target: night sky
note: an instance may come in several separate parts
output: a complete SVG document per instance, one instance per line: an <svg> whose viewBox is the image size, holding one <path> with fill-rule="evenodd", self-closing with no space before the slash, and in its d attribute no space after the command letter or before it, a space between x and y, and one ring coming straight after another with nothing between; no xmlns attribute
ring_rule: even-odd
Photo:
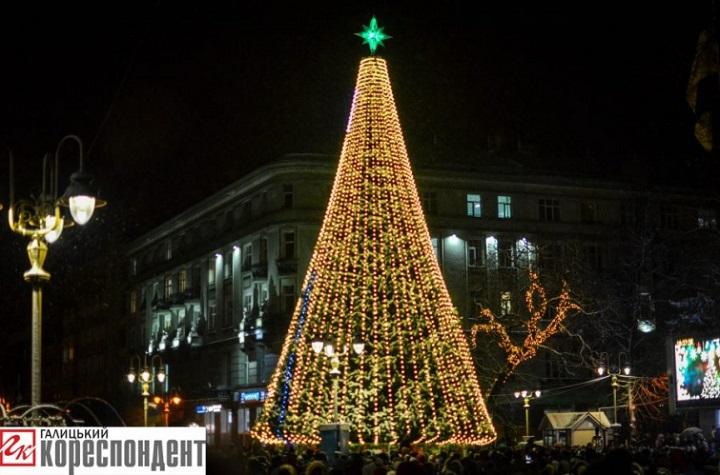
<svg viewBox="0 0 720 475"><path fill-rule="evenodd" d="M348 6L285 7L271 2L237 2L211 8L160 1L139 6L122 1L103 11L71 10L37 19L37 11L3 12L3 97L0 101L0 138L24 163L38 167L40 159L65 134L76 133L85 140L88 168L97 175L104 196L112 203L107 212L135 215L124 224L130 238L181 211L251 169L287 152L339 153L359 59L368 51L354 35L374 12L392 38L380 52L387 60L411 158L416 164L444 160L478 164L490 138L500 137L509 156L519 141L536 152L525 164L535 167L564 168L610 176L619 172L631 175L637 168L653 175L701 160L701 151L692 137L690 112L685 100L685 90L699 30L708 20L710 9L703 3L629 9L618 1L566 6L473 6L476 2L436 2L426 7L396 2L353 3ZM63 176L74 168L72 150L67 150ZM660 167L642 168L647 162Z"/></svg>

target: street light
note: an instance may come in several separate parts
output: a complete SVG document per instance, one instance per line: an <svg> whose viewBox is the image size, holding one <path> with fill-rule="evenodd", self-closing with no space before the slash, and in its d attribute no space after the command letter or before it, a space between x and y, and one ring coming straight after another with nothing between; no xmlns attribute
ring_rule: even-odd
<svg viewBox="0 0 720 475"><path fill-rule="evenodd" d="M529 411L530 407L530 400L533 399L538 398L542 395L540 390L531 391L525 390L520 391L516 391L514 395L516 399L523 398L523 405L525 413L525 431L526 437L530 437Z"/></svg>
<svg viewBox="0 0 720 475"><path fill-rule="evenodd" d="M617 390L619 386L618 377L630 376L631 372L631 367L628 361L627 354L621 351L618 355L618 365L616 366L610 364L610 360L607 351L600 354L600 363L596 369L599 376L609 375L611 378L611 385L613 392L613 425L617 425Z"/></svg>
<svg viewBox="0 0 720 475"><path fill-rule="evenodd" d="M333 424L339 424L338 403L339 375L341 375L340 366L340 357L345 356L348 352L347 345L342 353L338 353L331 342L320 339L316 339L311 342L311 349L318 355L322 355L330 359L330 369L329 374L331 375L333 383ZM363 354L366 345L358 338L354 338L352 345L353 352L357 355Z"/></svg>
<svg viewBox="0 0 720 475"><path fill-rule="evenodd" d="M163 410L163 415L165 427L169 427L169 418L171 406L175 406L178 407L183 401L179 394L178 390L176 388L172 388L169 395L167 394L163 397L157 396L153 397L153 403L158 407L162 406Z"/></svg>
<svg viewBox="0 0 720 475"><path fill-rule="evenodd" d="M42 190L39 196L15 201L14 190L14 160L11 152L9 164L9 189L10 199L8 211L8 221L10 229L14 232L30 239L27 250L31 268L23 274L24 280L32 285L31 359L31 405L38 405L41 399L42 339L42 286L50 280L50 274L42 268L48 252L47 244L55 242L60 236L64 228L70 227L73 223L64 219L62 209L68 207L75 223L82 226L89 221L95 209L104 206L106 202L97 198L93 185L93 177L83 170L83 147L81 139L73 134L62 138L56 147L54 164L48 165L48 155L43 158L42 179ZM79 170L71 175L69 185L63 195L58 196L59 159L61 149L67 140L74 140L78 146L79 158ZM48 171L51 177L48 181Z"/></svg>
<svg viewBox="0 0 720 475"><path fill-rule="evenodd" d="M152 355L150 362L150 366L148 366L147 355L144 355L142 362L142 370L140 356L135 355L130 358L130 368L126 376L129 383L133 385L136 381L141 384L142 391L141 395L144 401L143 405L144 417L144 426L147 426L148 404L149 390L154 372L158 382L162 384L165 382L166 376L162 359L160 355ZM157 372L155 369L155 362L158 361ZM136 373L135 364L137 361L137 369L140 374Z"/></svg>

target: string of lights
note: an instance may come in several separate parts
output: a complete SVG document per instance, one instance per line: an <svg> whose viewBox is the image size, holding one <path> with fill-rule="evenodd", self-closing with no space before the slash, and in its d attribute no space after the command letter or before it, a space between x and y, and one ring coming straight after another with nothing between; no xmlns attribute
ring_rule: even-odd
<svg viewBox="0 0 720 475"><path fill-rule="evenodd" d="M307 289L297 303L276 370L269 384L264 410L251 435L264 443L319 444L318 426L330 419L334 405L330 382L329 359L310 350L312 340L329 340L337 349L349 348L357 337L366 344L367 350L353 359L348 351L339 354L340 364L338 414L340 421L350 425L352 438L359 443L396 443L402 440L440 444L490 444L496 437L483 397L468 343L435 257L403 138L385 61L376 56L361 60L348 126L330 199L303 288Z"/></svg>

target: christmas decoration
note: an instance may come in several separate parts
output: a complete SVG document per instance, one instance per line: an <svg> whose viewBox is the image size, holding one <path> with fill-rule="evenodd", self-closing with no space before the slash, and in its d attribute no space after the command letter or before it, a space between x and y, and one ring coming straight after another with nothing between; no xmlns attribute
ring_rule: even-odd
<svg viewBox="0 0 720 475"><path fill-rule="evenodd" d="M376 18L373 16L368 26L363 26L364 30L356 35L364 39L363 44L368 44L370 51L370 53L374 55L378 46L384 46L383 40L392 38L384 33L382 28L378 26Z"/></svg>
<svg viewBox="0 0 720 475"><path fill-rule="evenodd" d="M494 334L499 337L498 344L506 353L506 366L491 391L492 394L498 383L504 382L514 371L519 365L535 356L539 347L549 338L559 331L562 323L571 311L581 308L571 300L570 293L567 283L563 282L562 289L554 307L554 315L543 330L539 326L541 319L546 316L548 308L548 300L543 287L536 272L531 271L529 275L530 283L525 295L526 306L530 316L526 324L527 334L522 344L515 343L510 337L505 326L501 323L490 309L486 308L481 311L481 316L487 319L487 323L474 324L471 328L471 340L476 343L479 332Z"/></svg>
<svg viewBox="0 0 720 475"><path fill-rule="evenodd" d="M252 436L265 443L318 444L320 423L336 422L349 423L352 439L359 443L381 443L488 444L496 438L483 398L467 339L451 301L434 254L403 139L385 61L377 56L361 60L350 118L327 210L308 270L275 371L270 381L266 402ZM314 346L319 350L323 341L332 345L333 354L312 351ZM364 343L364 352L347 351L359 342ZM337 373L337 392L330 379Z"/></svg>
<svg viewBox="0 0 720 475"><path fill-rule="evenodd" d="M720 397L720 376L717 370L717 358L715 348L710 348L707 358L707 368L703 380L701 398L716 398Z"/></svg>

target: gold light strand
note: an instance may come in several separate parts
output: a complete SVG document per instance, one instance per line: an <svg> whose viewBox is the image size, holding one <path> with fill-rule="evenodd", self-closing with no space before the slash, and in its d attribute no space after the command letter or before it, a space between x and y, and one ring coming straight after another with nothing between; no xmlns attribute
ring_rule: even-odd
<svg viewBox="0 0 720 475"><path fill-rule="evenodd" d="M351 345L357 332L366 344L366 352L356 357L346 350L341 359L339 416L350 423L358 442L393 443L417 430L419 441L442 443L487 444L495 438L468 347L433 252L409 162L384 60L375 57L362 60L341 157L326 213L303 287L307 289L312 271L315 277L302 328L299 316L302 305L297 304L278 364L270 383L266 406L251 434L262 442L318 443L317 425L329 418L333 404L327 358L312 354L310 343L315 337L331 338L340 353ZM288 397L284 426L279 427L283 387ZM288 367L291 353L296 365ZM299 331L299 341L292 341Z"/></svg>

